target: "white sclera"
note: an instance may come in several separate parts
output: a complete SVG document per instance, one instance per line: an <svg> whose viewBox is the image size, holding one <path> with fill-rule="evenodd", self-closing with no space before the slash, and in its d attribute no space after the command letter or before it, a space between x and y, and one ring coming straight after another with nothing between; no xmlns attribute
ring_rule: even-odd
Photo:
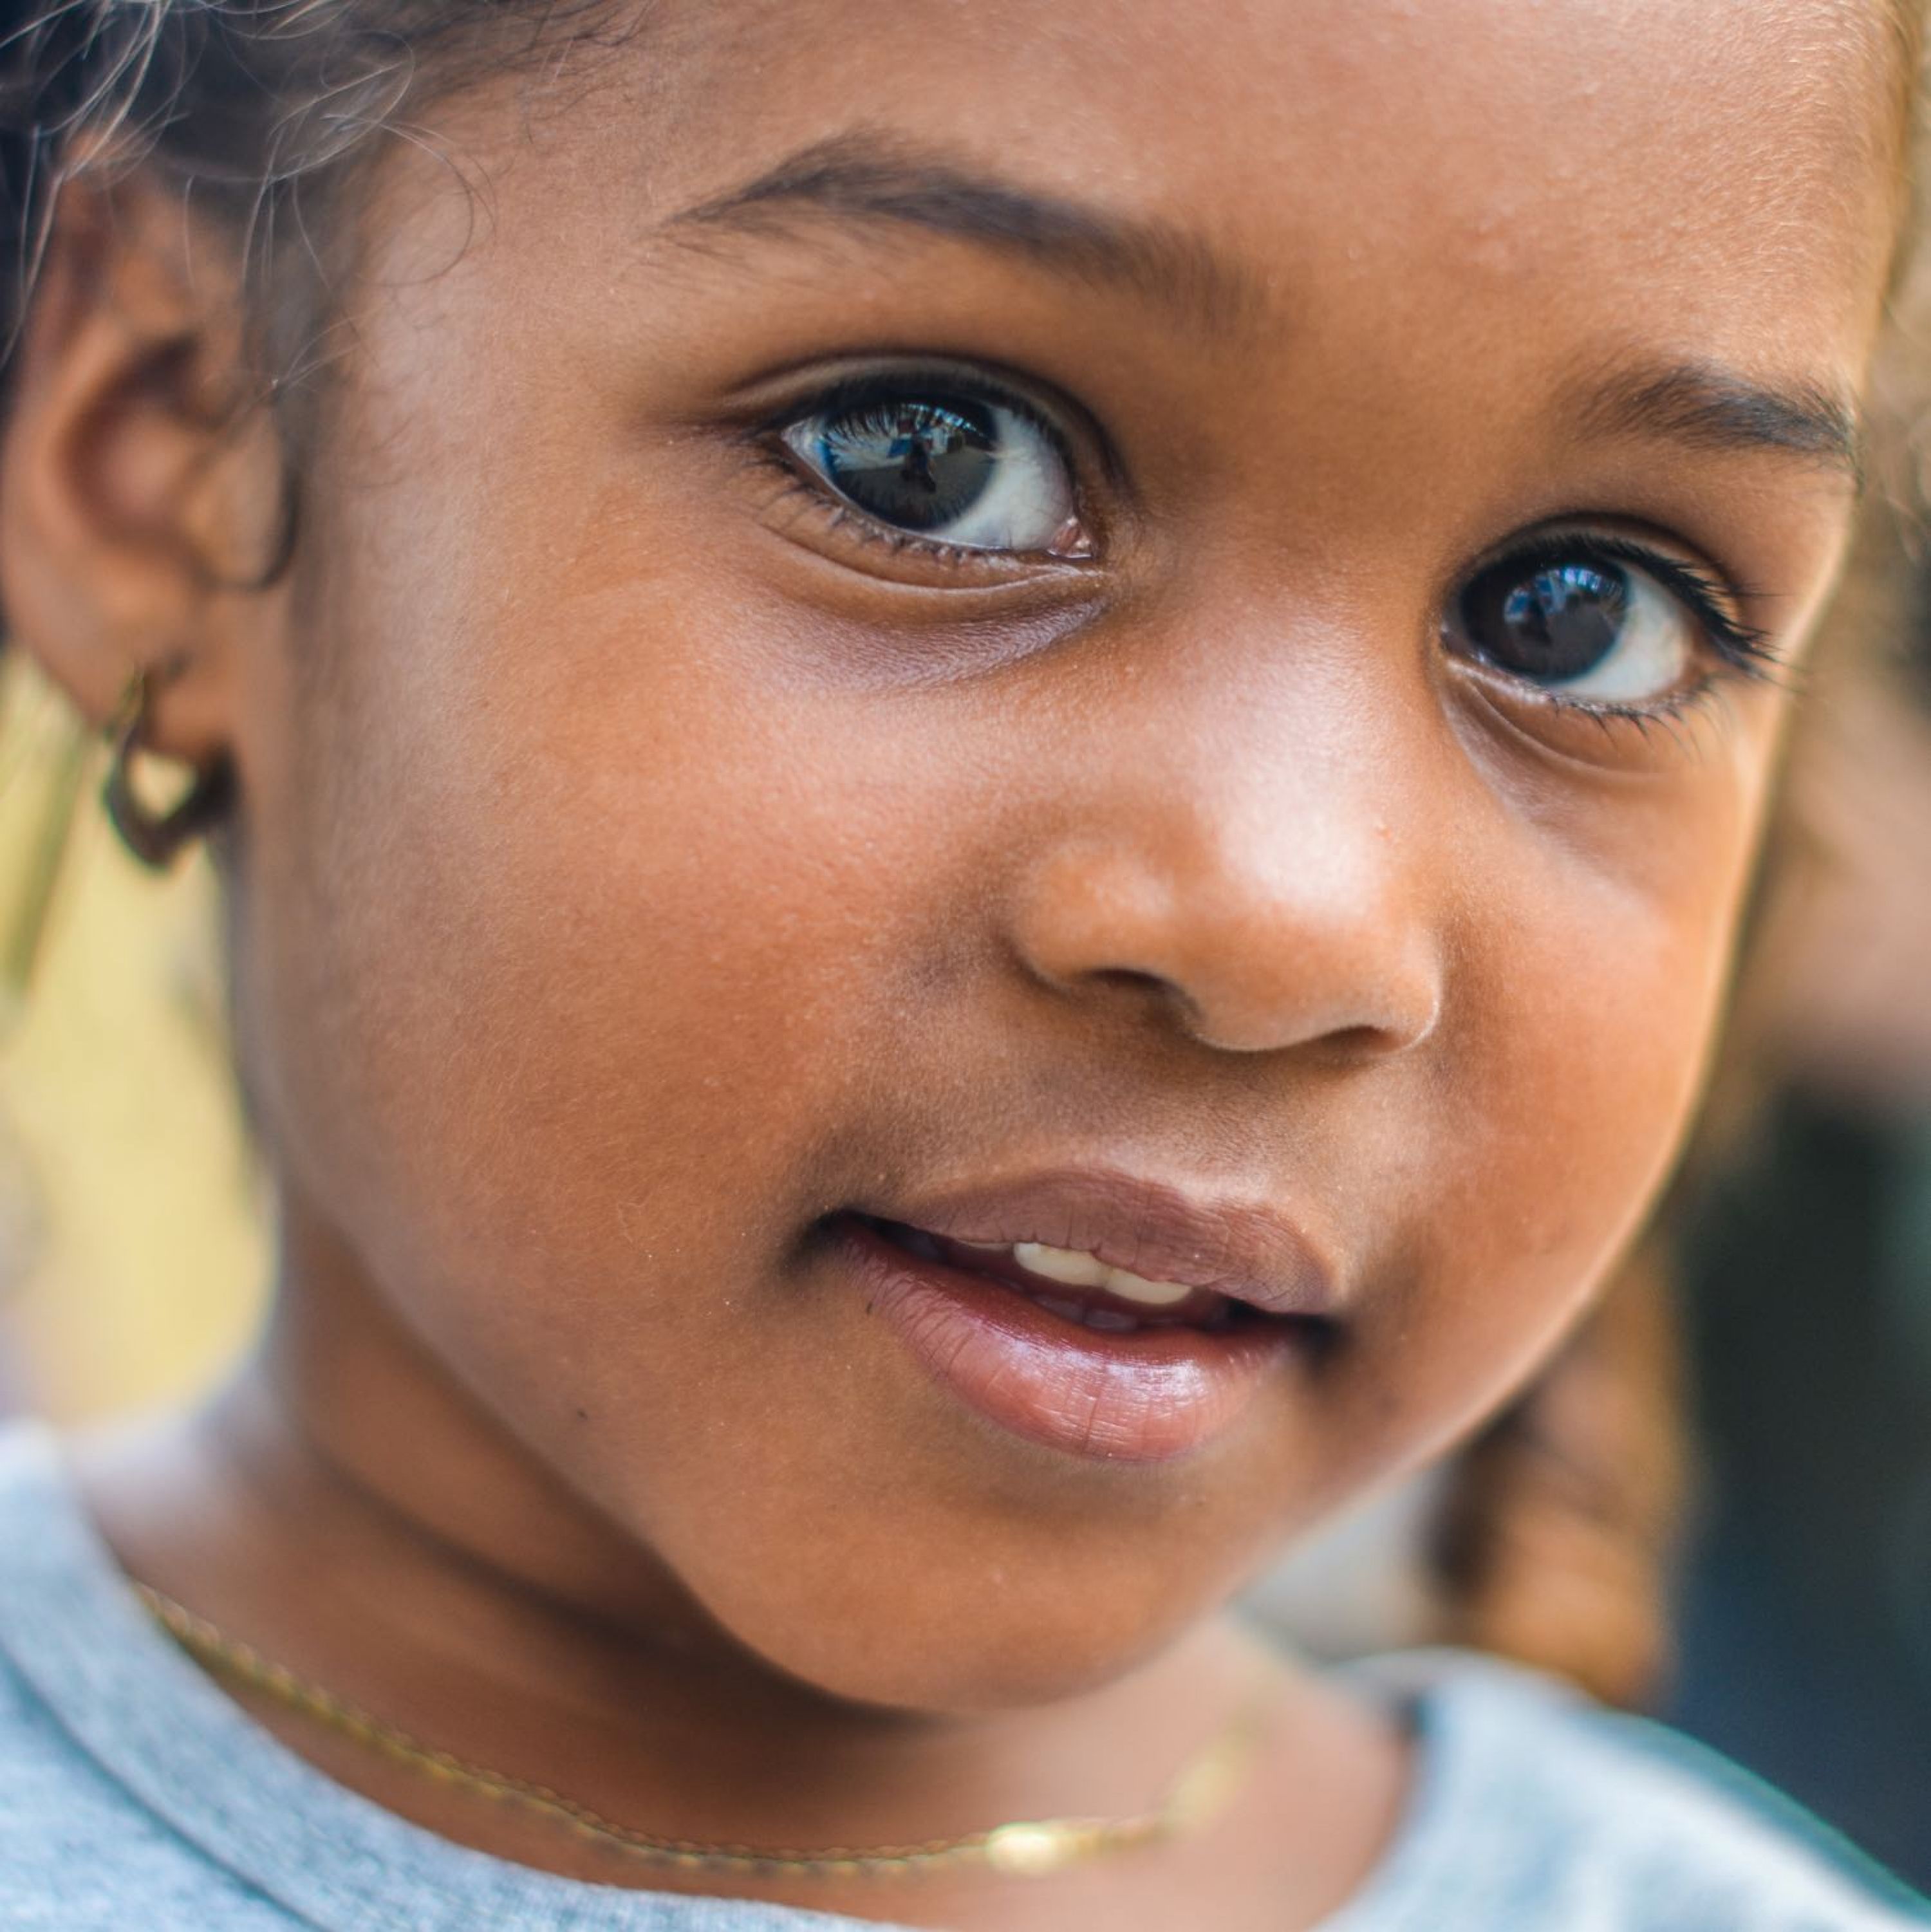
<svg viewBox="0 0 1931 1932"><path fill-rule="evenodd" d="M1072 483L1060 454L1044 430L1020 412L996 403L979 406L991 419L994 455L984 485L972 502L944 524L915 529L893 524L840 490L823 458L821 444L836 418L819 414L804 418L782 431L784 441L835 495L872 520L932 542L963 548L1036 554L1051 550L1077 514Z"/></svg>
<svg viewBox="0 0 1931 1932"><path fill-rule="evenodd" d="M1695 623L1679 600L1639 567L1626 562L1620 564L1629 592L1622 630L1614 646L1598 664L1574 678L1551 682L1548 687L1566 697L1610 704L1642 704L1665 696L1687 681L1695 647Z"/></svg>

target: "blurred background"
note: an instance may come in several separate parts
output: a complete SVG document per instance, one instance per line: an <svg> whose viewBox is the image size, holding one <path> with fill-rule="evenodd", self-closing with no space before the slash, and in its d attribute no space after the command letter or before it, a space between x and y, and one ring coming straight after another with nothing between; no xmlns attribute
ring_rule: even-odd
<svg viewBox="0 0 1931 1932"><path fill-rule="evenodd" d="M1807 888L1768 931L1755 1014L1768 1079L1681 1214L1675 1246L1704 1492L1674 1597L1676 1664L1667 1714L1829 1817L1923 1888L1931 1889L1931 660L1923 610L1911 610L1911 659L1830 694L1809 725L1792 808L1815 847Z"/></svg>
<svg viewBox="0 0 1931 1932"><path fill-rule="evenodd" d="M1370 1499L1256 1590L1252 1607L1318 1654L1342 1656L1419 1642L1470 1642L1566 1674L1608 1700L1658 1713L1757 1770L1918 1887L1931 1889L1931 574L1899 525L1858 570L1838 627L1857 646L1833 651L1809 693L1710 1118L1674 1197L1581 1334L1521 1400L1449 1465ZM86 773L26 998L14 958L0 1002L0 1406L72 1424L194 1396L248 1346L268 1274L268 1202L246 1144L225 1044L214 881L204 857L158 880L124 857L92 802L98 772ZM65 710L19 662L0 658L0 936L46 883L57 799L77 770Z"/></svg>

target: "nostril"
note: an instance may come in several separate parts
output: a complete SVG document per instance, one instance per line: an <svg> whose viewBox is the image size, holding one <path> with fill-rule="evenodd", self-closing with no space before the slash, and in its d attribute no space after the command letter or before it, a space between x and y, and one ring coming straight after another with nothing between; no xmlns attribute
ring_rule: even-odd
<svg viewBox="0 0 1931 1932"><path fill-rule="evenodd" d="M1408 1043L1404 1030L1366 1024L1359 1024L1341 1029L1330 1035L1324 1043L1336 1058L1369 1058L1396 1051Z"/></svg>
<svg viewBox="0 0 1931 1932"><path fill-rule="evenodd" d="M1092 982L1168 998L1185 999L1186 996L1170 982L1155 973L1127 968L1107 967L1092 969L1087 976Z"/></svg>
<svg viewBox="0 0 1931 1932"><path fill-rule="evenodd" d="M1372 1018L1351 1019L1295 1005L1291 998L1244 1002L1231 988L1202 1000L1181 988L1167 988L1170 1006L1191 1040L1217 1052L1247 1055L1292 1049L1312 1052L1329 1065L1358 1064L1392 1058L1421 1045L1434 1030L1439 1003L1433 1000L1402 999L1398 988ZM1373 1004L1359 997L1350 1004Z"/></svg>
<svg viewBox="0 0 1931 1932"><path fill-rule="evenodd" d="M1187 1033L1198 1036L1205 1023L1205 1015L1199 1002L1184 986L1154 971L1123 967L1102 967L1089 969L1083 976L1088 986L1116 988L1125 996L1147 1001L1168 1009Z"/></svg>

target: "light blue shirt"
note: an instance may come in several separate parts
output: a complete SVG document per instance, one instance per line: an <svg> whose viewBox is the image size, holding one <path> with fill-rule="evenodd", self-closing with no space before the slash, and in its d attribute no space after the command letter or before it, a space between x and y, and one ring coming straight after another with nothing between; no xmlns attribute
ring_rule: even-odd
<svg viewBox="0 0 1931 1932"><path fill-rule="evenodd" d="M8 1932L880 1932L855 1921L764 1905L623 1890L557 1878L449 1844L335 1784L263 1732L155 1628L85 1516L50 1434L21 1427L0 1435L0 1928ZM1319 1932L1887 1932L1931 1925L1931 1910L1742 1773L1653 1725L1603 1712L1534 1675L1451 1652L1401 1659L1377 1679L1414 1725L1416 1775L1398 1833L1362 1892Z"/></svg>

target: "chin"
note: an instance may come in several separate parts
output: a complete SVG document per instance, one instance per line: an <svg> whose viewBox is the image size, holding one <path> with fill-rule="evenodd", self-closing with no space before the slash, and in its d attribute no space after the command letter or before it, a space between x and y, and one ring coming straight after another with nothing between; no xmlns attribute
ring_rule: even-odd
<svg viewBox="0 0 1931 1932"><path fill-rule="evenodd" d="M1236 1585L1179 1592L1172 1565L1139 1565L1141 1574L1092 1578L1024 1558L969 1560L955 1549L921 1564L909 1550L891 1569L856 1558L795 1568L777 1589L762 1575L739 1594L709 1577L705 1606L725 1636L771 1671L826 1698L856 1705L927 1714L964 1716L1044 1706L1100 1688L1156 1658L1221 1607Z"/></svg>

